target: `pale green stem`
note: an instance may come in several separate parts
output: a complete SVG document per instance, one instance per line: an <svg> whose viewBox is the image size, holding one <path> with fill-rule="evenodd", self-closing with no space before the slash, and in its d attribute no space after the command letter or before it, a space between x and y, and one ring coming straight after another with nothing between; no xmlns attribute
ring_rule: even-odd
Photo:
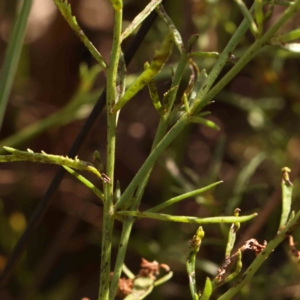
<svg viewBox="0 0 300 300"><path fill-rule="evenodd" d="M144 9L142 12L137 15L127 28L123 32L121 37L122 41L125 39L135 31L136 29L155 8L163 1L161 0L152 0Z"/></svg>
<svg viewBox="0 0 300 300"><path fill-rule="evenodd" d="M77 22L76 17L72 16L71 6L67 1L59 0L53 0L56 5L63 16L69 25L75 32L89 51L91 54L100 65L100 66L106 70L107 70L107 66L103 58L99 52L96 48L91 42L80 27Z"/></svg>
<svg viewBox="0 0 300 300"><path fill-rule="evenodd" d="M130 237L132 227L134 220L133 218L127 218L124 222L123 224L121 236L118 249L118 253L116 261L110 289L110 295L109 300L114 300L115 298L116 291L118 286L118 282L121 275L122 269L124 262L127 249Z"/></svg>
<svg viewBox="0 0 300 300"><path fill-rule="evenodd" d="M198 51L194 51L196 52L191 52L190 55L191 57L195 57L208 58L218 59L220 55L220 53L216 52L208 52Z"/></svg>
<svg viewBox="0 0 300 300"><path fill-rule="evenodd" d="M121 52L121 46L122 13L123 5L122 0L111 0L114 10L114 29L112 50L110 60L110 65L108 70L107 83L107 121L108 125L107 140L107 150L106 173L110 180L109 184L104 185L104 193L105 197L103 213L102 244L100 278L100 283L98 300L109 300L110 271L112 242L112 235L114 220L114 209L113 205L114 191L114 177L115 155L116 130L117 114L111 114L110 111L115 103L117 94L116 95L117 75L118 65Z"/></svg>
<svg viewBox="0 0 300 300"><path fill-rule="evenodd" d="M253 18L250 12L245 4L243 0L234 0L238 6L245 18L249 22L250 26L249 25L250 30L255 37L259 36L258 35L258 29L256 23L255 23Z"/></svg>
<svg viewBox="0 0 300 300"><path fill-rule="evenodd" d="M289 168L285 167L281 170L283 171L281 189L282 187L282 211L280 220L279 229L284 226L287 222L291 211L292 195L293 189L293 185L289 178L289 172L291 171Z"/></svg>
<svg viewBox="0 0 300 300"><path fill-rule="evenodd" d="M155 212L162 209L174 204L185 199L193 197L198 195L210 189L223 182L224 181L220 181L215 183L214 183L203 188L198 189L190 192L188 192L172 198L152 208L147 210L146 212Z"/></svg>
<svg viewBox="0 0 300 300"><path fill-rule="evenodd" d="M2 147L7 151L11 153L11 155L0 155L0 163L19 161L33 162L37 163L54 164L58 165L65 166L75 169L92 172L95 175L100 179L103 180L102 176L98 170L89 163L78 159L76 156L74 160L66 156L63 156L48 154L42 151L41 153L34 153L32 150L28 149L27 152L8 147Z"/></svg>
<svg viewBox="0 0 300 300"><path fill-rule="evenodd" d="M25 35L26 25L32 3L32 0L24 0L19 14L16 20L9 42L5 55L1 72L0 77L0 129L2 126L3 120L9 96L13 83L19 60L21 53L23 40Z"/></svg>
<svg viewBox="0 0 300 300"><path fill-rule="evenodd" d="M190 242L190 246L188 250L188 253L186 263L186 267L189 279L190 290L191 292L192 298L193 300L197 300L199 299L197 291L196 278L195 263L196 265L196 256L200 249L201 244L202 240L203 239L205 234L202 227L200 226Z"/></svg>
<svg viewBox="0 0 300 300"><path fill-rule="evenodd" d="M148 218L166 221L184 223L208 224L221 223L228 223L245 222L250 220L257 216L257 213L252 214L250 215L238 217L232 216L225 216L215 217L201 218L186 216L175 216L166 214L156 213L143 212L131 211L120 211L115 214L122 216L127 216L139 218Z"/></svg>

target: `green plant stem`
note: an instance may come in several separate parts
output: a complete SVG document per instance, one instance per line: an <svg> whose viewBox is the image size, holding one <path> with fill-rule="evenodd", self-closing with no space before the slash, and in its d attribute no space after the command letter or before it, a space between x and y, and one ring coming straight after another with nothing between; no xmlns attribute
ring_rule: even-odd
<svg viewBox="0 0 300 300"><path fill-rule="evenodd" d="M175 216L166 214L156 213L143 212L131 211L119 211L115 214L122 216L129 216L139 218L147 218L156 219L164 221L178 222L183 223L209 224L220 223L228 223L245 222L250 220L257 216L257 213L252 214L247 216L237 217L232 216L200 218L187 216Z"/></svg>
<svg viewBox="0 0 300 300"><path fill-rule="evenodd" d="M265 159L266 155L264 152L258 154L253 158L251 160L248 164L244 166L243 170L240 173L236 180L235 185L233 191L233 196L228 203L226 208L225 210L225 214L231 214L233 210L237 207L239 207L242 197L244 190L249 186L249 182L252 176L256 170L257 168L262 162Z"/></svg>
<svg viewBox="0 0 300 300"><path fill-rule="evenodd" d="M185 51L183 42L180 34L178 30L174 24L173 23L172 19L169 17L164 9L163 5L160 5L156 7L156 11L160 18L164 21L166 25L172 33L173 37L173 39L180 53L184 52Z"/></svg>
<svg viewBox="0 0 300 300"><path fill-rule="evenodd" d="M198 51L194 51L196 52L191 52L190 55L191 57L195 57L208 58L218 59L220 55L220 53L216 52L208 52Z"/></svg>
<svg viewBox="0 0 300 300"><path fill-rule="evenodd" d="M215 183L214 183L203 188L188 192L172 198L152 208L147 210L146 212L155 212L162 209L174 204L185 199L193 197L198 195L214 187L223 182L224 181L219 181Z"/></svg>
<svg viewBox="0 0 300 300"><path fill-rule="evenodd" d="M250 30L255 37L259 36L258 35L258 29L256 23L255 23L253 18L250 12L247 7L243 1L244 0L234 0L241 11L246 20L249 22L250 26Z"/></svg>
<svg viewBox="0 0 300 300"><path fill-rule="evenodd" d="M298 211L294 218L280 231L277 234L274 239L269 242L266 247L256 258L248 268L245 272L240 282L235 285L224 294L217 300L229 300L242 289L243 286L248 283L256 272L267 258L273 251L287 236L291 234L291 232L297 228L300 222L300 211Z"/></svg>
<svg viewBox="0 0 300 300"><path fill-rule="evenodd" d="M122 231L120 239L120 241L118 249L118 253L116 261L110 289L110 295L109 299L111 300L115 300L115 296L118 286L118 282L121 275L122 269L124 262L127 249L130 237L132 227L134 220L133 218L127 218L123 223Z"/></svg>
<svg viewBox="0 0 300 300"><path fill-rule="evenodd" d="M231 256L231 252L234 246L236 238L236 234L240 227L240 223L238 222L234 223L233 223L230 228L228 234L228 239L225 252L225 259L227 259ZM234 213L234 216L239 216L240 209L236 209Z"/></svg>
<svg viewBox="0 0 300 300"><path fill-rule="evenodd" d="M209 277L207 277L206 280L203 292L201 296L200 300L209 300L213 290L212 283Z"/></svg>
<svg viewBox="0 0 300 300"><path fill-rule="evenodd" d="M2 126L3 120L10 92L12 87L18 64L22 48L26 27L26 25L32 3L32 0L24 0L19 14L16 20L9 42L5 55L1 72L0 81L0 129Z"/></svg>
<svg viewBox="0 0 300 300"><path fill-rule="evenodd" d="M285 167L281 170L283 171L281 189L282 187L282 211L280 220L279 229L287 223L291 210L292 197L293 185L289 178L289 172L291 171L289 168Z"/></svg>
<svg viewBox="0 0 300 300"><path fill-rule="evenodd" d="M89 51L91 54L100 65L103 69L107 70L107 65L99 52L96 48L91 42L80 27L77 22L76 17L72 16L71 5L65 0L53 0L59 10L69 25L74 31Z"/></svg>
<svg viewBox="0 0 300 300"><path fill-rule="evenodd" d="M114 29L112 50L110 60L110 65L108 70L107 85L107 121L108 125L107 140L107 151L106 172L109 178L111 179L109 184L104 185L104 191L105 199L103 213L102 242L100 277L100 283L98 300L109 300L110 270L112 242L112 235L114 220L114 209L113 205L114 191L114 178L115 156L116 131L117 119L117 114L111 114L110 111L115 103L117 94L116 90L117 82L117 73L119 60L121 52L121 41L122 19L122 14L123 4L121 0L111 0L114 10Z"/></svg>
<svg viewBox="0 0 300 300"><path fill-rule="evenodd" d="M103 203L104 199L104 196L102 192L91 182L88 180L83 176L78 173L72 169L68 167L64 166L63 165L64 169L65 169L76 178L81 182L87 187L94 192L94 193Z"/></svg>
<svg viewBox="0 0 300 300"><path fill-rule="evenodd" d="M274 35L286 22L295 14L299 11L300 7L300 1L297 0L283 12L279 20L260 38L255 41L252 45L238 61L222 79L208 92L202 100L203 103L207 103L217 95L242 69L258 52ZM238 30L240 34L244 35L246 31L248 22L244 20L241 25L232 38L224 50L216 64L211 72L212 73L217 71L217 66L218 62L226 58L223 54L228 55L232 50L237 41L237 36L235 36Z"/></svg>
<svg viewBox="0 0 300 300"><path fill-rule="evenodd" d="M265 4L273 4L273 3L277 5L287 6L291 6L294 5L294 2L293 2L289 0L266 0L262 2Z"/></svg>
<svg viewBox="0 0 300 300"><path fill-rule="evenodd" d="M163 0L152 0L144 9L141 13L138 14L130 24L124 31L121 37L122 41L132 34L133 32L144 20L162 1Z"/></svg>
<svg viewBox="0 0 300 300"><path fill-rule="evenodd" d="M0 163L19 161L52 164L70 167L71 168L90 172L97 176L100 179L102 179L102 176L98 170L89 163L78 159L78 157L72 159L66 156L63 156L48 154L42 151L42 153L34 153L32 150L28 149L28 151L22 151L12 148L8 147L4 147L5 150L11 153L11 155L0 155Z"/></svg>
<svg viewBox="0 0 300 300"><path fill-rule="evenodd" d="M196 278L195 266L196 260L196 256L200 249L201 244L202 240L203 239L205 234L202 227L200 226L190 242L190 246L189 246L187 258L186 263L186 267L189 279L189 284L192 297L193 300L197 300L199 299L197 291Z"/></svg>

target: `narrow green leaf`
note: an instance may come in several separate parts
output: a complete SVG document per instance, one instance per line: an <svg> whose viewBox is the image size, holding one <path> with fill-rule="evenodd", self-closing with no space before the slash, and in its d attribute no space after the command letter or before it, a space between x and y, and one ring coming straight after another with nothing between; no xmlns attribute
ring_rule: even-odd
<svg viewBox="0 0 300 300"><path fill-rule="evenodd" d="M234 279L240 272L242 268L242 251L240 250L238 250L237 256L238 256L236 264L236 267L234 272L226 277L222 283L223 284L224 284Z"/></svg>
<svg viewBox="0 0 300 300"><path fill-rule="evenodd" d="M204 289L201 297L200 300L209 300L212 293L212 283L209 277L207 277L206 280Z"/></svg>
<svg viewBox="0 0 300 300"><path fill-rule="evenodd" d="M95 195L103 202L104 200L104 194L91 182L83 176L78 173L72 169L66 166L63 166L67 171L75 177L87 187L92 190Z"/></svg>
<svg viewBox="0 0 300 300"><path fill-rule="evenodd" d="M45 152L39 153L34 153L32 150L28 149L28 151L21 151L13 148L7 147L2 147L7 151L11 153L11 155L0 155L0 163L8 162L21 161L40 163L54 164L68 167L84 171L89 171L96 175L97 177L106 182L110 182L108 178L103 178L99 171L89 163L78 159L78 157L72 159L66 156L63 156L47 154Z"/></svg>
<svg viewBox="0 0 300 300"><path fill-rule="evenodd" d="M218 59L220 55L220 53L216 52L208 52L198 51L194 51L196 52L191 52L190 55L191 57L195 57L208 58Z"/></svg>
<svg viewBox="0 0 300 300"><path fill-rule="evenodd" d="M257 168L266 157L267 156L263 153L259 153L248 163L240 173L236 181L234 189L234 196L229 200L225 211L227 215L228 214L231 214L234 209L239 206L240 202L242 198L243 191L245 190L248 185L250 179L253 174Z"/></svg>
<svg viewBox="0 0 300 300"><path fill-rule="evenodd" d="M191 59L189 59L189 67L191 71L191 75L190 76L188 85L186 89L185 90L186 97L188 97L191 93L195 85L196 81L199 77L200 72L198 67L196 63Z"/></svg>
<svg viewBox="0 0 300 300"><path fill-rule="evenodd" d="M190 114L190 109L186 93L184 93L182 98L184 103L185 110L187 114Z"/></svg>
<svg viewBox="0 0 300 300"><path fill-rule="evenodd" d="M231 252L234 246L236 238L236 233L239 229L240 227L240 223L238 222L232 224L229 230L228 237L228 239L225 252L225 260L229 258L231 256ZM240 209L238 208L236 208L234 212L234 216L239 216Z"/></svg>
<svg viewBox="0 0 300 300"><path fill-rule="evenodd" d="M196 282L196 274L195 270L196 254L199 252L202 240L203 239L205 234L203 230L202 226L200 226L190 242L190 245L188 251L186 263L186 267L189 279L189 284L192 297L193 300L198 300L198 296Z"/></svg>
<svg viewBox="0 0 300 300"><path fill-rule="evenodd" d="M121 195L121 191L120 182L118 179L116 182L116 186L114 196L115 203L117 203L120 199Z"/></svg>
<svg viewBox="0 0 300 300"><path fill-rule="evenodd" d="M176 216L165 214L147 212L125 211L118 211L117 214L119 215L126 216L130 216L138 218L145 218L158 219L158 220L174 222L187 223L194 224L192 223L201 224L205 224L224 223L245 222L250 220L257 216L257 213L252 214L247 216L237 217L228 216L224 217L223 216L219 217L215 217L201 218L186 216Z"/></svg>
<svg viewBox="0 0 300 300"><path fill-rule="evenodd" d="M293 185L289 178L290 169L286 167L282 168L282 210L279 228L285 226L288 220L291 209L292 197Z"/></svg>
<svg viewBox="0 0 300 300"><path fill-rule="evenodd" d="M66 0L53 0L60 12L67 22L72 29L73 29L80 39L84 44L91 54L100 65L103 69L107 69L107 65L99 52L96 48L91 42L80 27L77 22L76 18L72 14L71 7Z"/></svg>
<svg viewBox="0 0 300 300"><path fill-rule="evenodd" d="M0 129L2 126L3 120L8 100L10 94L17 68L22 48L26 27L26 25L32 3L32 0L24 0L20 11L15 22L12 33L10 37L8 47L7 47L3 61L3 64L0 76Z"/></svg>
<svg viewBox="0 0 300 300"><path fill-rule="evenodd" d="M157 286L162 284L171 279L173 275L173 272L171 271L169 272L165 275L154 282L154 286Z"/></svg>
<svg viewBox="0 0 300 300"><path fill-rule="evenodd" d="M201 88L204 86L206 81L208 77L206 70L207 69L202 69L202 70L197 78L197 79L194 86L193 91L191 92L189 100L190 106L193 106L195 102L199 99L199 93L201 92ZM201 108L207 104L205 103L201 104L199 104L199 106L201 105Z"/></svg>
<svg viewBox="0 0 300 300"><path fill-rule="evenodd" d="M189 53L189 55L192 51L192 47L199 37L199 34L194 34L194 36L193 34L189 40L188 39L187 48L187 53Z"/></svg>
<svg viewBox="0 0 300 300"><path fill-rule="evenodd" d="M146 85L150 82L153 78L162 68L167 59L168 59L171 52L173 42L171 34L168 34L165 39L160 49L155 52L154 58L150 65L136 80L126 91L122 98L118 101L112 109L112 113L116 113L119 110L134 96Z"/></svg>
<svg viewBox="0 0 300 300"><path fill-rule="evenodd" d="M264 21L268 20L272 17L274 10L275 5L275 1L273 0L267 2L272 2L267 6L267 10L265 11L264 20ZM264 3L265 5L265 0Z"/></svg>
<svg viewBox="0 0 300 300"><path fill-rule="evenodd" d="M153 105L156 110L160 115L163 114L164 110L161 103L159 95L157 89L155 81L152 79L151 79L148 84L148 88L151 100ZM150 66L149 63L146 63L145 65L145 69L146 69Z"/></svg>
<svg viewBox="0 0 300 300"><path fill-rule="evenodd" d="M273 40L278 41L283 43L287 43L298 39L300 38L300 29L297 29L293 30L284 34L278 36L273 39Z"/></svg>
<svg viewBox="0 0 300 300"><path fill-rule="evenodd" d="M185 50L181 35L180 34L173 22L171 18L169 17L164 9L163 5L159 5L156 9L156 11L159 16L165 23L169 29L172 34L174 41L180 53L184 52Z"/></svg>
<svg viewBox="0 0 300 300"><path fill-rule="evenodd" d="M145 19L162 1L163 0L152 0L144 9L141 13L138 14L130 24L124 31L121 36L121 40L123 41L125 39L134 32L137 28Z"/></svg>
<svg viewBox="0 0 300 300"><path fill-rule="evenodd" d="M209 190L223 182L224 181L219 181L212 184L202 188L189 192L183 194L170 199L146 211L147 212L155 212L162 209L174 204L185 199L193 197L205 192Z"/></svg>
<svg viewBox="0 0 300 300"><path fill-rule="evenodd" d="M257 37L261 37L263 33L263 24L264 20L263 5L263 1L261 0L255 0L255 4L254 11L255 18L257 25Z"/></svg>
<svg viewBox="0 0 300 300"><path fill-rule="evenodd" d="M220 127L213 122L213 121L202 118L198 116L191 116L187 119L192 123L196 123L207 126L208 127L213 129L220 130Z"/></svg>
<svg viewBox="0 0 300 300"><path fill-rule="evenodd" d="M97 151L97 150L93 152L93 164L98 171L100 172L104 170L103 164L99 151Z"/></svg>
<svg viewBox="0 0 300 300"><path fill-rule="evenodd" d="M243 1L241 0L234 0L238 6L246 20L249 22L249 26L250 30L255 37L258 37L258 33L259 34L257 26L250 12Z"/></svg>
<svg viewBox="0 0 300 300"><path fill-rule="evenodd" d="M125 264L124 265L123 263L122 270L126 276L130 279L134 279L135 277L135 276Z"/></svg>

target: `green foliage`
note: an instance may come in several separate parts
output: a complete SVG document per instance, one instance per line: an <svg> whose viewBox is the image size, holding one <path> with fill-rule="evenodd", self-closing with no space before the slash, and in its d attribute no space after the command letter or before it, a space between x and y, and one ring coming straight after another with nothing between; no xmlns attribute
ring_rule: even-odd
<svg viewBox="0 0 300 300"><path fill-rule="evenodd" d="M0 155L0 163L20 161L60 165L92 191L102 206L101 267L98 300L106 300L121 297L128 300L143 299L151 293L155 293L155 287L163 283L167 285L173 274L172 266L142 259L140 272L132 272L124 264L127 252L134 243L139 243L135 250L145 256L151 252L139 239L131 240L132 228L140 218L171 222L160 242L166 259L171 248L180 253L175 260L182 265L185 260L191 295L186 298L202 300L215 298L221 300L230 299L238 294L244 299L244 291L270 254L289 236L291 255L300 259L291 235L298 230L300 216L299 206L291 212L293 187L287 166L282 169L282 206L280 222L272 217L273 228L268 241L261 244L251 236L239 246L236 233L244 226L243 222L251 221L255 224L258 213L249 205L247 214L240 216L244 198L251 188L251 180L268 155L275 157L279 142L284 140L264 106L270 99L274 107L273 98L267 95L260 98L260 103L249 97L240 104L233 92L225 92L225 86L244 69L247 64L270 47L282 46L287 51L293 45L288 42L299 40L299 29L294 29L282 34L277 33L300 11L300 0L290 1L268 1L256 0L249 10L242 0L236 0L238 15L245 17L238 27L223 18L220 6L207 1L204 5L217 15L213 19L221 21L221 35L228 38L221 50L212 52L192 49L201 46L201 33L191 36L188 42L182 37L173 17L168 14L161 1L152 1L137 15L126 29L122 32L123 12L123 0L110 0L114 15L114 25L110 61L106 64L101 55L79 26L67 1L54 0L61 14L99 64L89 69L85 64L80 67L81 78L78 88L70 102L57 112L5 139L0 143L11 155ZM220 135L210 171L201 176L191 169L177 166L177 161L172 160L172 146L175 154L179 153L179 146L173 146L177 139L184 137L192 127L215 133L223 128L208 115L207 106L212 104L216 96L234 105L241 111L246 112L250 127L258 131L268 129L278 140L265 136L267 145L263 151L252 151L241 171L235 174L229 197L225 190L219 197L225 200L215 201L215 189L222 189L221 181L217 180L224 149L224 139ZM101 69L107 71L106 96L106 162L102 163L99 152L94 152L93 164L74 158L43 153L35 153L31 150L22 151L9 147L24 143L50 128L62 126L78 118L83 106L94 103L100 90L92 91L93 86ZM147 86L155 112L159 119L150 152L125 189L121 191L121 185L116 176L116 146L118 135L119 114L132 104L133 98ZM154 10L168 32L149 65L144 59L144 69L126 86L128 79L126 60L121 48L122 41L132 34ZM24 33L25 25L30 5L20 13L16 25L18 33L14 31L7 51L8 63L4 65L2 72L4 90L1 100L1 114L5 113L8 94L12 88L12 78L15 73ZM145 190L156 166L165 156L170 164L166 168L176 183L176 195L166 197L158 204L151 202L150 208L144 209ZM209 258L207 269L210 276L202 275L198 267L201 262L196 256L205 255L206 244L224 248L225 256L221 265L206 253ZM176 243L186 241L184 233L192 234L191 224L199 224L207 226L205 230L200 226L193 236L186 257L182 250L186 246L176 247ZM196 198L193 215L175 214L176 208L189 198ZM74 289L74 281L70 279L57 291L52 291L48 295L69 295L69 290ZM267 20L272 16L275 5L288 6L273 24L266 26ZM243 254L247 249L256 255L245 272L242 267ZM9 251L20 234L12 235L11 239L0 239L2 247ZM161 89L157 83L159 76L170 79L170 83L161 96ZM1 205L0 225L10 234L9 221L5 219ZM96 175L97 183L93 182L74 170L88 171ZM23 230L26 224L22 215L16 215L13 222ZM223 233L223 239L210 238L210 228L219 228L218 234ZM249 29L255 39L250 45L245 43L245 35ZM167 74L165 64L172 63L172 79ZM116 220L121 223L121 232L117 242ZM168 235L179 222L178 235ZM169 178L172 184L165 184L166 193L170 193L173 181ZM234 130L239 131L239 126L233 117ZM114 247L116 255L115 261L111 260ZM160 268L167 274L159 277ZM166 209L168 213L157 213L162 209ZM286 163L280 158L277 164ZM226 283L226 289L218 288ZM128 278L121 277L122 271ZM200 281L203 288L199 291ZM205 26L211 26L208 20ZM96 237L98 246L100 238ZM23 273L28 272L24 266ZM236 58L233 52L239 53ZM275 56L280 57L279 51Z"/></svg>

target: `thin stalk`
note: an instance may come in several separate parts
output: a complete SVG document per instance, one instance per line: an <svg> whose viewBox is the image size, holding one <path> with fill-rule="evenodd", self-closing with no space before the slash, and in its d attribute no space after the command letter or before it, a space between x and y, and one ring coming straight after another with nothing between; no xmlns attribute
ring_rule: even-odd
<svg viewBox="0 0 300 300"><path fill-rule="evenodd" d="M191 57L195 57L208 58L218 59L220 55L220 53L216 52L208 52L198 51L194 51L196 52L191 52L190 55Z"/></svg>
<svg viewBox="0 0 300 300"><path fill-rule="evenodd" d="M213 290L212 283L209 277L207 277L206 280L203 292L201 296L200 300L209 300Z"/></svg>
<svg viewBox="0 0 300 300"><path fill-rule="evenodd" d="M72 15L71 6L67 1L58 0L54 0L54 2L61 13L69 25L74 31L89 51L91 54L100 65L103 69L107 70L107 65L104 60L102 56L96 48L91 42L78 24L76 19L77 18Z"/></svg>
<svg viewBox="0 0 300 300"><path fill-rule="evenodd" d="M66 166L63 166L64 168L65 169L76 178L91 190L102 202L103 204L104 199L104 195L93 183L88 180L83 176L78 173L72 169Z"/></svg>
<svg viewBox="0 0 300 300"><path fill-rule="evenodd" d="M139 218L148 218L160 220L165 221L185 223L207 224L222 223L228 223L245 222L250 220L257 216L257 213L252 214L250 215L238 217L234 216L225 216L215 217L201 218L186 216L175 216L166 214L156 213L143 212L131 211L119 211L115 214L122 216L127 216Z"/></svg>
<svg viewBox="0 0 300 300"><path fill-rule="evenodd" d="M193 300L197 300L199 299L197 291L196 280L196 270L195 272L196 256L198 252L199 252L202 240L203 239L205 234L202 227L200 226L190 242L190 246L189 246L187 258L186 263L186 267L189 279L189 284L192 297Z"/></svg>
<svg viewBox="0 0 300 300"><path fill-rule="evenodd" d="M127 28L123 32L121 37L122 41L125 39L135 31L136 29L144 20L162 1L163 0L152 0L144 9L142 12L137 15Z"/></svg>
<svg viewBox="0 0 300 300"><path fill-rule="evenodd" d="M173 22L171 18L169 17L164 9L163 5L160 5L156 7L156 11L160 18L164 21L166 25L172 33L174 41L180 53L184 52L185 51L183 42L180 34Z"/></svg>
<svg viewBox="0 0 300 300"><path fill-rule="evenodd" d="M31 6L32 4L32 0L23 1L22 7L18 16L12 32L3 62L3 66L1 71L0 82L0 129L2 126L3 120L10 92L12 87L20 56L22 48L22 45L25 33L27 20L29 15Z"/></svg>
<svg viewBox="0 0 300 300"><path fill-rule="evenodd" d="M109 298L110 300L114 300L115 298L116 291L118 286L119 279L121 275L122 269L124 262L127 249L131 232L132 227L134 220L133 218L128 218L124 221L119 245L118 249L118 253L116 261L110 289L110 294Z"/></svg>
<svg viewBox="0 0 300 300"><path fill-rule="evenodd" d="M293 185L291 181L290 182L289 174L291 171L289 168L285 167L282 170L282 197L282 210L280 222L279 227L279 229L284 226L287 223L291 210L292 197Z"/></svg>
<svg viewBox="0 0 300 300"><path fill-rule="evenodd" d="M34 153L32 150L28 149L27 152L8 147L4 147L5 150L11 153L11 155L0 155L0 163L20 161L32 162L39 163L52 164L70 167L71 168L90 172L97 176L99 179L103 180L101 173L94 167L89 163L78 159L76 156L74 160L66 156L52 155L44 152L38 153Z"/></svg>
<svg viewBox="0 0 300 300"><path fill-rule="evenodd" d="M188 192L172 198L152 208L147 210L146 212L155 212L162 209L174 204L185 199L193 197L202 193L209 190L219 184L223 182L224 181L219 181L212 184L202 188L189 192Z"/></svg>
<svg viewBox="0 0 300 300"><path fill-rule="evenodd" d="M104 193L105 199L103 213L102 242L100 277L100 283L98 300L108 300L109 298L110 270L112 241L112 235L114 220L114 209L113 205L114 191L114 178L115 156L116 131L117 119L117 114L111 114L110 111L115 103L117 94L116 90L117 82L117 73L121 50L122 13L123 5L122 0L110 0L114 9L114 27L112 51L111 54L107 80L107 121L108 125L107 140L107 151L106 172L111 180L109 184L104 185Z"/></svg>
<svg viewBox="0 0 300 300"><path fill-rule="evenodd" d="M253 18L250 12L245 4L242 0L234 0L245 18L249 23L250 27L249 25L250 30L255 37L259 36L258 35L258 29L256 23L255 23Z"/></svg>

